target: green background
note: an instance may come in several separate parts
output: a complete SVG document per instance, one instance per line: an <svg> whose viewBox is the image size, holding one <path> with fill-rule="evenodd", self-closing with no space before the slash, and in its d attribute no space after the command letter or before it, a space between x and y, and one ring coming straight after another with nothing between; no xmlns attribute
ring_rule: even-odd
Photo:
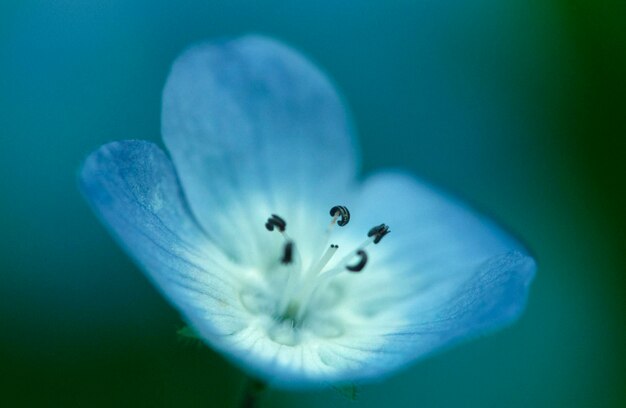
<svg viewBox="0 0 626 408"><path fill-rule="evenodd" d="M526 312L516 326L432 357L384 382L361 388L357 406L332 391L301 393L270 391L265 406L313 406L326 404L371 407L486 407L625 406L625 189L626 9L624 1L432 1L172 1L9 1L0 5L0 406L233 406L244 381L241 374L210 349L181 341L175 334L182 321L106 233L77 192L76 177L82 158L106 141L129 138L159 140L160 95L171 61L190 43L213 37L258 32L281 38L306 53L328 72L346 95L359 129L366 173L386 166L403 167L463 197L508 226L526 241L540 264Z"/></svg>

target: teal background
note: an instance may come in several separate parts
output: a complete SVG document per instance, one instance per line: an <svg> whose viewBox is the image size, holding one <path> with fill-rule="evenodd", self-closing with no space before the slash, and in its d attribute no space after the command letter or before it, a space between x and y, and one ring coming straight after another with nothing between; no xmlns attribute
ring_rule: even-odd
<svg viewBox="0 0 626 408"><path fill-rule="evenodd" d="M0 406L163 406L180 407L233 406L244 382L241 374L210 349L181 341L175 333L183 322L106 233L77 192L76 177L82 158L106 141L131 138L159 141L160 95L171 62L188 44L213 37L258 32L281 38L306 53L330 74L348 99L361 137L365 172L389 166L403 167L463 197L508 226L527 242L540 264L526 313L515 326L434 356L382 383L361 388L356 405L332 391L301 393L272 391L264 398L265 406L454 407L602 407L626 405L625 356L625 184L626 7L624 1L432 1L186 1L6 1L0 6Z"/></svg>

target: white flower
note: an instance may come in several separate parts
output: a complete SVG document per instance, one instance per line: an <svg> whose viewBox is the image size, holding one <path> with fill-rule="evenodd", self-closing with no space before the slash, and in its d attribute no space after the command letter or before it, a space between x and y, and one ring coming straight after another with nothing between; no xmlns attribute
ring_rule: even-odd
<svg viewBox="0 0 626 408"><path fill-rule="evenodd" d="M139 141L114 142L101 147L87 159L81 174L82 190L104 223L203 340L249 372L275 386L297 387L373 379L390 373L439 348L507 324L520 315L536 265L521 246L498 227L450 197L399 171L379 173L357 184L358 157L344 106L327 79L302 57L280 43L265 38L247 37L236 40L203 44L189 49L175 63L163 93L162 132L170 158L155 144Z"/></svg>

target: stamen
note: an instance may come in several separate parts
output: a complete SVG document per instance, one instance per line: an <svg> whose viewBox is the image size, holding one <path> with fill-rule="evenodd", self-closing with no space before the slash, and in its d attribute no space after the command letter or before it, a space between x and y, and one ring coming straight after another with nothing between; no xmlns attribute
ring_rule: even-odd
<svg viewBox="0 0 626 408"><path fill-rule="evenodd" d="M334 222L336 221L337 225L341 227L347 225L350 219L350 213L346 206L335 206L330 209L330 215L334 218L333 221ZM341 218L337 221L338 216Z"/></svg>
<svg viewBox="0 0 626 408"><path fill-rule="evenodd" d="M275 214L271 214L273 215L267 220L265 226L268 231L273 231L275 226L280 232L284 232L286 228L286 224L285 220Z"/></svg>
<svg viewBox="0 0 626 408"><path fill-rule="evenodd" d="M322 245L315 250L317 256L309 258L311 262L306 269L302 269L298 245L286 233L286 220L273 213L264 224L268 231L278 230L283 237L284 241L282 256L280 260L287 274L287 278L275 317L279 321L291 320L294 325L299 324L305 316L310 304L318 293L321 293L334 278L347 270L352 273L357 273L363 271L368 262L368 255L364 249L372 244L378 244L390 231L386 223L375 226L368 231L366 240L353 251L347 254L332 267L327 269L329 263L338 250L338 244L328 244L335 225L342 227L348 224L350 220L350 213L346 206L337 206L331 207L330 212L332 219L323 237Z"/></svg>
<svg viewBox="0 0 626 408"><path fill-rule="evenodd" d="M364 250L358 250L356 254L361 257L360 258L359 262L355 265L348 265L347 264L346 269L351 272L360 272L364 268L366 264L368 259L367 254Z"/></svg>
<svg viewBox="0 0 626 408"><path fill-rule="evenodd" d="M296 284L297 284L301 274L300 269L301 264L300 255L296 245L292 240L286 238L283 256L281 260L282 265L286 267L288 272L286 285L280 303L280 311L286 311Z"/></svg>
<svg viewBox="0 0 626 408"><path fill-rule="evenodd" d="M280 262L286 265L289 264L293 262L293 241L287 241L284 246L283 256Z"/></svg>
<svg viewBox="0 0 626 408"><path fill-rule="evenodd" d="M321 245L316 252L316 255L314 259L318 259L323 255L324 251L327 246L333 231L335 225L344 226L349 222L350 218L350 214L348 209L344 206L333 206L330 211L330 215L333 217L326 230L323 241Z"/></svg>
<svg viewBox="0 0 626 408"><path fill-rule="evenodd" d="M368 233L368 237L374 237L373 242L374 244L378 244L382 238L390 232L390 231L388 226L384 224L380 224L380 225L374 227L370 229Z"/></svg>
<svg viewBox="0 0 626 408"><path fill-rule="evenodd" d="M275 214L272 214L265 224L265 226L268 231L272 231L276 228L282 236L285 242L283 253L283 257L281 259L281 263L285 265L292 264L295 262L296 266L300 264L301 258L298 249L295 245L293 241L286 232L286 221L281 217Z"/></svg>

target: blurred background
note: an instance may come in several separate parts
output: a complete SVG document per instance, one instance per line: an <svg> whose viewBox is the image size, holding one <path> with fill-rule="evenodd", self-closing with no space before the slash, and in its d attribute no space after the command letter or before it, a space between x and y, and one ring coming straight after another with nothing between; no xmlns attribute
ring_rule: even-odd
<svg viewBox="0 0 626 408"><path fill-rule="evenodd" d="M402 167L463 197L501 221L528 243L540 265L526 312L516 326L434 356L380 384L361 388L356 405L332 390L306 393L269 392L264 406L525 407L605 407L626 405L625 357L626 215L626 142L626 5L623 1L509 0L288 1L38 0L1 1L0 5L0 406L145 406L184 407L231 406L237 401L244 377L210 349L181 341L176 334L183 322L107 234L77 192L76 177L81 160L96 147L111 140L134 138L160 141L160 95L171 62L188 44L212 37L258 32L278 37L306 53L329 73L347 97L359 129L366 172L388 166Z"/></svg>

